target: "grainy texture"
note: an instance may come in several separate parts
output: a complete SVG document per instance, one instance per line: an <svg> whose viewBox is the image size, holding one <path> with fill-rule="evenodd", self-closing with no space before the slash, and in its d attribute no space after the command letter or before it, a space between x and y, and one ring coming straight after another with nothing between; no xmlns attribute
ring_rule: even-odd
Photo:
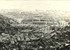
<svg viewBox="0 0 70 50"><path fill-rule="evenodd" d="M11 11L13 12L7 12L0 14L0 50L70 50L70 19L66 18L62 18L58 15L55 16L59 16L57 17L54 16L54 18L52 14L56 13L61 13L58 11L50 11L49 9L49 14L48 12L47 14L48 10L47 12L44 13L44 12L35 11L37 12L28 12L24 11L26 12L20 12L22 13ZM18 20L19 20L21 19L21 20L19 23ZM10 15L11 17L11 18L9 17ZM50 12L51 13L52 13L51 15ZM64 15L63 17L65 17Z"/></svg>
<svg viewBox="0 0 70 50"><path fill-rule="evenodd" d="M44 1L40 0L42 1L1 1L0 4L0 50L70 50L70 8L69 4L70 6L70 1Z"/></svg>

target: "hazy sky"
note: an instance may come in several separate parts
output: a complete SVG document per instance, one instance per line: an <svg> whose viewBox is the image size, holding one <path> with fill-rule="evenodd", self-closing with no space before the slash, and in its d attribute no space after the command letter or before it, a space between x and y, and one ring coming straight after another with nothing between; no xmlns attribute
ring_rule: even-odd
<svg viewBox="0 0 70 50"><path fill-rule="evenodd" d="M70 11L70 1L0 1L0 10L3 9L15 9L27 11L32 11L37 9L38 10L45 10L43 11L48 10L61 10Z"/></svg>

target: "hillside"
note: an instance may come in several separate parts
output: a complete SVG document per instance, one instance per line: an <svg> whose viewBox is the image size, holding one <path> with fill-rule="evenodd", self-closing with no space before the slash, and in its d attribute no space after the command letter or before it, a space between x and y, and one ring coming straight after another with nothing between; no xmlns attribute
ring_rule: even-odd
<svg viewBox="0 0 70 50"><path fill-rule="evenodd" d="M39 23L39 24L48 24L48 25L52 25L52 24L58 24L58 22L65 21L65 22L69 22L70 21L70 19L69 19L70 17L69 17L70 15L69 15L69 11L56 11L56 10L48 10L43 12L43 11L31 11L31 12L25 12L25 11L12 11L11 12L9 11L9 12L6 12L4 13L4 12L0 14L3 14L4 16L7 16L8 18L12 18L18 21L19 23L30 23L30 24L38 24ZM42 21L40 22L40 21ZM42 23L41 23L42 22Z"/></svg>
<svg viewBox="0 0 70 50"><path fill-rule="evenodd" d="M64 18L66 15L59 15L63 13L61 12L62 13L58 12L60 13L57 12L56 14L56 11L52 12L54 11L49 11L47 12L10 12L0 15L0 34L1 32L0 37L0 42L4 44L2 48L1 45L0 46L1 47L0 50L6 50L10 49L9 50L13 49L18 50L69 50L70 48L69 49L70 43L70 38L69 40L70 36L69 37L70 33L69 35L70 32L70 27L69 23L68 25L69 21L68 19L69 15L66 19ZM65 14L64 12L63 14ZM64 16L62 17L60 16ZM19 21L20 19L20 23Z"/></svg>
<svg viewBox="0 0 70 50"><path fill-rule="evenodd" d="M7 17L0 14L0 34L3 33L8 33L9 35L8 31L9 32L11 28L11 24L15 24L19 23L15 20Z"/></svg>

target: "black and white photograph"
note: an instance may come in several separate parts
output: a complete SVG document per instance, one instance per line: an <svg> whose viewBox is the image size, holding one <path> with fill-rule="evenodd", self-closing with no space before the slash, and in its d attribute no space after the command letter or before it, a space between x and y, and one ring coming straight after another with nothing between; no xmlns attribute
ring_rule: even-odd
<svg viewBox="0 0 70 50"><path fill-rule="evenodd" d="M66 1L51 0L53 1L49 0L30 0L32 1L26 0L4 0L2 1L0 0L0 50L70 50L70 1L69 1L64 0Z"/></svg>

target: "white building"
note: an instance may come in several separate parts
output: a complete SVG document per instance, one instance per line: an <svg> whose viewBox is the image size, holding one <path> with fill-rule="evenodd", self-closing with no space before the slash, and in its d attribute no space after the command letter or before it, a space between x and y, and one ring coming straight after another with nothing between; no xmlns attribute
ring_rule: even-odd
<svg viewBox="0 0 70 50"><path fill-rule="evenodd" d="M68 25L68 22L64 21L59 21L59 23L60 27L64 27Z"/></svg>

